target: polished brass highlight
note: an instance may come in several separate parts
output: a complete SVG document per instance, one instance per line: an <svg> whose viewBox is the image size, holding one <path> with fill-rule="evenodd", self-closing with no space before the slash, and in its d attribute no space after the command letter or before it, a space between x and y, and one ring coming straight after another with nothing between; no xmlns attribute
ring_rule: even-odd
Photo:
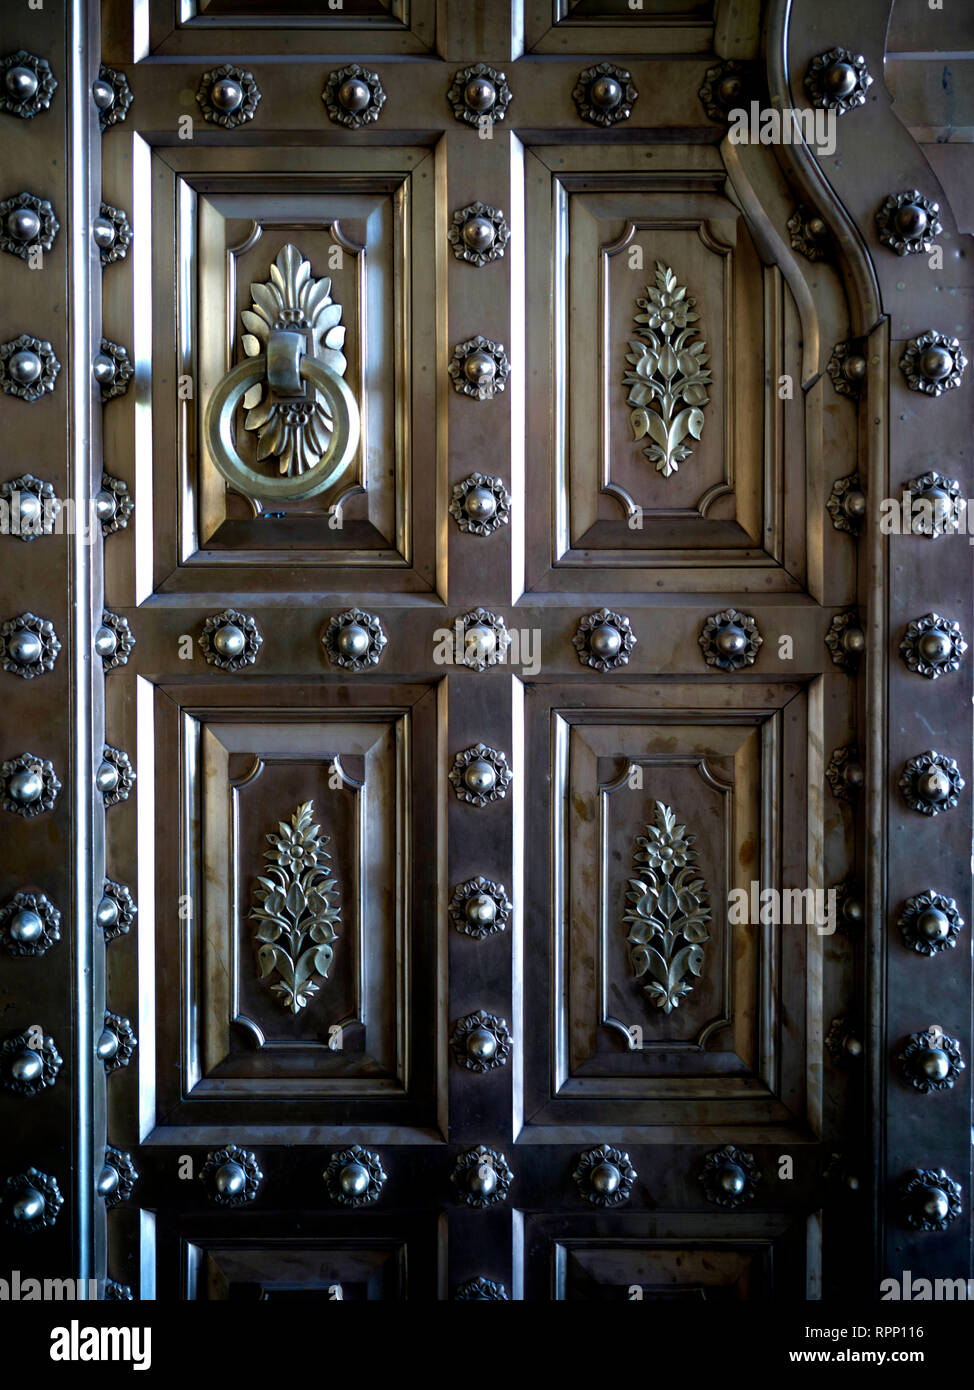
<svg viewBox="0 0 974 1390"><path fill-rule="evenodd" d="M813 106L836 111L840 115L864 104L866 92L873 81L863 56L842 47L835 47L813 58L806 72L804 84Z"/></svg>
<svg viewBox="0 0 974 1390"><path fill-rule="evenodd" d="M708 1200L716 1205L730 1209L753 1200L761 1175L753 1154L734 1145L729 1144L720 1149L712 1151L706 1156L699 1177Z"/></svg>
<svg viewBox="0 0 974 1390"><path fill-rule="evenodd" d="M631 368L624 373L623 384L629 387L627 402L633 408L629 417L635 441L649 436L652 442L643 452L664 477L670 477L692 452L686 438L701 439L704 422L703 408L710 402L706 388L712 381L705 340L691 341L698 333L699 314L693 312L694 298L687 296L686 287L678 285L673 270L656 261L656 286L647 286L645 297L636 298L639 311L633 319L641 328L636 339L628 341L632 352L625 357Z"/></svg>
<svg viewBox="0 0 974 1390"><path fill-rule="evenodd" d="M125 258L131 244L133 232L126 212L103 201L100 205L99 215L92 224L92 236L99 249L100 260L103 267L113 264Z"/></svg>
<svg viewBox="0 0 974 1390"><path fill-rule="evenodd" d="M629 1199L637 1174L626 1152L608 1145L600 1145L579 1155L576 1166L572 1175L581 1198L593 1206L608 1208L620 1205Z"/></svg>
<svg viewBox="0 0 974 1390"><path fill-rule="evenodd" d="M961 1186L942 1169L913 1169L904 1176L900 1184L900 1206L905 1223L917 1231L943 1231L961 1214L963 1207Z"/></svg>
<svg viewBox="0 0 974 1390"><path fill-rule="evenodd" d="M0 1085L17 1095L30 1097L53 1085L62 1064L62 1059L52 1038L45 1035L41 1028L30 1028L4 1041L0 1046Z"/></svg>
<svg viewBox="0 0 974 1390"><path fill-rule="evenodd" d="M943 230L939 217L939 205L914 188L887 197L876 213L877 234L881 243L900 256L930 252L935 239Z"/></svg>
<svg viewBox="0 0 974 1390"><path fill-rule="evenodd" d="M0 111L22 119L31 119L49 107L58 83L47 60L21 49L0 58Z"/></svg>
<svg viewBox="0 0 974 1390"><path fill-rule="evenodd" d="M24 679L30 679L52 670L61 647L52 623L29 612L24 613L0 624L0 665L4 671L10 672Z"/></svg>
<svg viewBox="0 0 974 1390"><path fill-rule="evenodd" d="M929 679L937 679L943 674L956 671L967 648L959 623L931 612L916 620L909 622L898 648L909 670Z"/></svg>
<svg viewBox="0 0 974 1390"><path fill-rule="evenodd" d="M46 253L51 250L60 225L50 202L24 191L17 196L0 201L0 250L14 255L28 262L37 248Z"/></svg>
<svg viewBox="0 0 974 1390"><path fill-rule="evenodd" d="M689 978L701 976L705 961L704 944L711 939L707 927L711 920L708 891L697 864L698 852L691 847L697 837L687 834L685 825L678 825L672 808L655 802L655 824L634 842L633 873L626 896L627 908L623 920L629 929L630 956L635 977L651 976L643 990L655 1005L669 1015L692 990Z"/></svg>
<svg viewBox="0 0 974 1390"><path fill-rule="evenodd" d="M907 760L898 784L904 798L912 809L926 816L934 816L957 806L960 793L965 785L956 761L933 750L929 750Z"/></svg>
<svg viewBox="0 0 974 1390"><path fill-rule="evenodd" d="M931 957L944 950L953 948L965 922L954 899L931 889L908 898L901 908L897 921L905 946L923 955Z"/></svg>
<svg viewBox="0 0 974 1390"><path fill-rule="evenodd" d="M933 330L929 330L908 341L899 365L906 379L909 389L935 397L959 386L968 362L958 339Z"/></svg>
<svg viewBox="0 0 974 1390"><path fill-rule="evenodd" d="M504 661L512 640L502 616L478 606L459 617L454 621L454 631L462 630L463 664L470 669L480 672Z"/></svg>
<svg viewBox="0 0 974 1390"><path fill-rule="evenodd" d="M124 346L103 338L100 345L100 350L93 362L93 374L100 389L100 396L103 404L124 394L134 375L134 367Z"/></svg>
<svg viewBox="0 0 974 1390"><path fill-rule="evenodd" d="M16 892L0 909L0 943L12 957L41 956L60 940L60 910L43 894Z"/></svg>
<svg viewBox="0 0 974 1390"><path fill-rule="evenodd" d="M510 371L510 364L503 345L479 334L471 339L456 345L448 369L456 391L481 401L491 399L505 388Z"/></svg>
<svg viewBox="0 0 974 1390"><path fill-rule="evenodd" d="M608 62L600 62L581 71L572 93L573 100L581 118L599 126L608 127L631 117L633 106L638 97L638 91L631 79L630 71Z"/></svg>
<svg viewBox="0 0 974 1390"><path fill-rule="evenodd" d="M251 917L260 923L255 936L260 945L257 954L260 980L267 980L276 973L281 978L270 986L283 1005L296 1015L319 991L318 978L328 978L340 915L338 883L334 882L325 846L330 837L320 835L319 826L313 823L313 801L299 804L291 815L290 823L278 822L279 833L269 832L266 837L271 848L263 853L269 864L264 875L259 875Z"/></svg>

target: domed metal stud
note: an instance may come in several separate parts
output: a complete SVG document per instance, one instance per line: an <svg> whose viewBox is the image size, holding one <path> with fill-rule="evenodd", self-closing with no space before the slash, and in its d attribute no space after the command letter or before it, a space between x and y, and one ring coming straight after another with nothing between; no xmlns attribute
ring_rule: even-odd
<svg viewBox="0 0 974 1390"><path fill-rule="evenodd" d="M628 1156L624 1151L605 1145L600 1145L579 1155L573 1174L580 1198L592 1205L605 1208L617 1206L629 1200L637 1174Z"/></svg>
<svg viewBox="0 0 974 1390"><path fill-rule="evenodd" d="M133 1301L133 1296L131 1287L107 1277L104 1288L104 1301Z"/></svg>
<svg viewBox="0 0 974 1390"><path fill-rule="evenodd" d="M456 1022L450 1041L455 1060L460 1066L477 1073L483 1073L505 1065L512 1046L511 1034L504 1019L480 1009Z"/></svg>
<svg viewBox="0 0 974 1390"><path fill-rule="evenodd" d="M930 889L906 900L898 915L897 925L902 934L904 945L920 954L930 957L944 950L953 948L964 923L954 899Z"/></svg>
<svg viewBox="0 0 974 1390"><path fill-rule="evenodd" d="M699 1174L707 1199L716 1205L731 1209L753 1200L761 1175L752 1153L732 1145L726 1145L722 1148L708 1153Z"/></svg>
<svg viewBox="0 0 974 1390"><path fill-rule="evenodd" d="M482 876L478 876L462 883L454 889L449 906L449 914L457 931L476 940L482 940L505 929L513 907L503 885Z"/></svg>
<svg viewBox="0 0 974 1390"><path fill-rule="evenodd" d="M92 86L92 96L99 113L99 124L102 133L113 126L124 121L134 98L125 74L102 64L98 76Z"/></svg>
<svg viewBox="0 0 974 1390"><path fill-rule="evenodd" d="M849 1199L855 1198L861 1187L860 1178L861 1164L859 1159L842 1153L833 1153L823 1171L823 1179L834 1197Z"/></svg>
<svg viewBox="0 0 974 1390"><path fill-rule="evenodd" d="M125 258L132 241L132 227L126 214L123 210L103 202L100 206L99 216L92 222L92 237L99 250L102 267L107 266Z"/></svg>
<svg viewBox="0 0 974 1390"><path fill-rule="evenodd" d="M813 106L834 111L841 115L865 103L866 92L873 81L863 56L841 47L836 47L812 59L804 79L805 87Z"/></svg>
<svg viewBox="0 0 974 1390"><path fill-rule="evenodd" d="M510 229L501 210L478 200L454 211L448 234L454 256L458 259L476 267L481 267L504 256L510 238Z"/></svg>
<svg viewBox="0 0 974 1390"><path fill-rule="evenodd" d="M904 1219L911 1228L926 1231L943 1231L961 1214L963 1207L961 1185L953 1179L942 1169L915 1169L905 1174L900 1184L900 1204Z"/></svg>
<svg viewBox="0 0 974 1390"><path fill-rule="evenodd" d="M945 534L954 534L959 530L962 502L960 482L934 471L929 471L903 485L903 491L909 499L909 513L910 533L933 539Z"/></svg>
<svg viewBox="0 0 974 1390"><path fill-rule="evenodd" d="M491 399L498 393L504 391L510 372L510 364L503 345L477 334L471 339L456 345L449 366L449 373L456 391L479 400Z"/></svg>
<svg viewBox="0 0 974 1390"><path fill-rule="evenodd" d="M505 753L478 743L456 754L449 777L458 799L476 807L482 807L491 802L504 798L512 777Z"/></svg>
<svg viewBox="0 0 974 1390"><path fill-rule="evenodd" d="M106 809L127 799L136 780L136 775L128 755L123 751L106 744L103 749L102 759L95 773L95 783L102 796Z"/></svg>
<svg viewBox="0 0 974 1390"><path fill-rule="evenodd" d="M359 64L353 63L330 73L322 94L322 99L331 120L350 129L358 129L378 119L387 98L378 73Z"/></svg>
<svg viewBox="0 0 974 1390"><path fill-rule="evenodd" d="M24 542L29 542L42 535L48 535L53 532L57 516L61 508L60 500L56 498L53 485L28 473L0 484L0 495L8 510L8 526L10 535L15 535Z"/></svg>
<svg viewBox="0 0 974 1390"><path fill-rule="evenodd" d="M126 349L110 340L102 338L99 353L94 357L92 365L92 374L100 390L100 399L103 404L124 394L134 375L134 369Z"/></svg>
<svg viewBox="0 0 974 1390"><path fill-rule="evenodd" d="M858 749L854 744L834 749L826 769L826 776L833 795L839 800L850 801L857 796L863 785L864 773Z"/></svg>
<svg viewBox="0 0 974 1390"><path fill-rule="evenodd" d="M51 250L60 225L54 213L51 203L26 191L14 197L0 201L0 249L28 262L37 247L46 253Z"/></svg>
<svg viewBox="0 0 974 1390"><path fill-rule="evenodd" d="M17 892L0 907L0 943L12 957L41 956L60 940L60 910L43 894Z"/></svg>
<svg viewBox="0 0 974 1390"><path fill-rule="evenodd" d="M933 330L928 330L907 342L899 364L910 390L937 397L959 386L967 364L967 359L957 339Z"/></svg>
<svg viewBox="0 0 974 1390"><path fill-rule="evenodd" d="M508 1297L505 1287L502 1283L490 1280L481 1275L471 1280L467 1281L458 1287L454 1295L455 1301L507 1301Z"/></svg>
<svg viewBox="0 0 974 1390"><path fill-rule="evenodd" d="M219 669L235 672L254 663L264 640L254 617L237 610L226 609L205 619L198 644L207 663Z"/></svg>
<svg viewBox="0 0 974 1390"><path fill-rule="evenodd" d="M483 1209L502 1202L507 1198L514 1175L504 1155L498 1151L483 1145L479 1145L458 1157L450 1178L455 1189L457 1201L475 1209Z"/></svg>
<svg viewBox="0 0 974 1390"><path fill-rule="evenodd" d="M898 783L900 789L909 806L924 815L933 816L957 806L960 793L966 784L959 771L956 761L933 750L929 750L906 761Z"/></svg>
<svg viewBox="0 0 974 1390"><path fill-rule="evenodd" d="M827 363L827 372L837 393L856 400L860 397L867 370L864 341L859 339L854 339L837 343Z"/></svg>
<svg viewBox="0 0 974 1390"><path fill-rule="evenodd" d="M855 672L861 663L865 649L865 636L858 613L855 609L850 609L833 616L825 640L834 664L842 670L849 672Z"/></svg>
<svg viewBox="0 0 974 1390"><path fill-rule="evenodd" d="M3 809L27 819L53 809L61 788L50 761L39 758L31 753L27 752L0 764L0 803Z"/></svg>
<svg viewBox="0 0 974 1390"><path fill-rule="evenodd" d="M805 205L799 205L787 223L791 246L796 251L810 261L815 262L825 259L832 249L832 239L824 219L817 213Z"/></svg>
<svg viewBox="0 0 974 1390"><path fill-rule="evenodd" d="M329 1194L332 1200L342 1206L357 1208L375 1202L379 1196L386 1179L379 1155L373 1151L357 1145L353 1145L331 1155L323 1176Z"/></svg>
<svg viewBox="0 0 974 1390"><path fill-rule="evenodd" d="M853 473L835 481L826 504L834 528L857 537L861 531L866 511L866 499L858 473Z"/></svg>
<svg viewBox="0 0 974 1390"><path fill-rule="evenodd" d="M633 648L637 642L628 617L603 607L581 619L572 640L581 664L601 672L616 669L628 663Z"/></svg>
<svg viewBox="0 0 974 1390"><path fill-rule="evenodd" d="M22 334L14 340L0 344L0 388L4 393L30 403L38 401L46 394L53 392L60 365L49 342L26 334Z"/></svg>
<svg viewBox="0 0 974 1390"><path fill-rule="evenodd" d="M248 71L232 64L223 64L203 74L196 98L205 120L219 125L225 129L232 129L252 119L261 99L261 94L253 75Z"/></svg>
<svg viewBox="0 0 974 1390"><path fill-rule="evenodd" d="M754 664L758 650L763 642L754 617L734 609L728 609L708 617L697 639L708 666L724 671L736 671Z"/></svg>
<svg viewBox="0 0 974 1390"><path fill-rule="evenodd" d="M482 536L488 535L509 521L511 498L500 478L474 472L453 487L453 494L449 509L461 531Z"/></svg>
<svg viewBox="0 0 974 1390"><path fill-rule="evenodd" d="M7 1178L0 1193L0 1206L6 1224L13 1227L20 1233L32 1233L53 1226L64 1203L56 1179L32 1166L23 1172Z"/></svg>
<svg viewBox="0 0 974 1390"><path fill-rule="evenodd" d="M865 906L860 885L853 875L832 887L836 895L835 900L836 931L845 936L853 938L858 936L862 929L865 917Z"/></svg>
<svg viewBox="0 0 974 1390"><path fill-rule="evenodd" d="M27 612L0 624L0 664L3 670L19 676L24 679L31 679L53 669L61 645L51 622Z"/></svg>
<svg viewBox="0 0 974 1390"><path fill-rule="evenodd" d="M905 1041L896 1059L904 1079L918 1091L925 1094L951 1089L960 1073L965 1067L958 1040L947 1035L940 1028L931 1028L922 1032L910 1034Z"/></svg>
<svg viewBox="0 0 974 1390"><path fill-rule="evenodd" d="M127 619L107 609L103 610L101 623L94 635L93 643L95 652L102 659L102 666L105 673L125 664L135 645L135 640Z"/></svg>
<svg viewBox="0 0 974 1390"><path fill-rule="evenodd" d="M378 663L387 641L380 619L375 615L358 608L352 608L331 617L322 635L321 640L329 660L333 664L347 671L358 672L366 670Z"/></svg>
<svg viewBox="0 0 974 1390"><path fill-rule="evenodd" d="M31 1028L7 1039L0 1046L0 1084L9 1091L22 1096L32 1096L54 1084L63 1062L52 1038L43 1034L41 1029Z"/></svg>
<svg viewBox="0 0 974 1390"><path fill-rule="evenodd" d="M110 1145L105 1150L103 1165L96 1182L96 1192L104 1199L106 1207L111 1209L130 1198L140 1175L135 1167L130 1154Z"/></svg>
<svg viewBox="0 0 974 1390"><path fill-rule="evenodd" d="M485 122L493 124L504 119L512 98L512 92L504 73L484 63L478 63L457 71L447 92L447 98L456 119L473 126L479 126Z"/></svg>
<svg viewBox="0 0 974 1390"><path fill-rule="evenodd" d="M253 1152L232 1144L208 1153L199 1176L210 1200L216 1205L227 1208L237 1208L255 1200L263 1175Z"/></svg>
<svg viewBox="0 0 974 1390"><path fill-rule="evenodd" d="M881 243L900 256L930 252L935 239L943 230L939 217L939 205L913 188L887 197L876 213L877 234Z"/></svg>
<svg viewBox="0 0 974 1390"><path fill-rule="evenodd" d="M710 119L721 124L726 123L732 110L748 109L749 100L755 93L757 70L755 63L730 58L710 67L705 72L705 80L699 91L699 96Z"/></svg>
<svg viewBox="0 0 974 1390"><path fill-rule="evenodd" d="M499 615L483 608L478 607L462 615L455 620L454 626L462 653L463 664L472 670L481 671L505 661L511 638L503 618Z"/></svg>
<svg viewBox="0 0 974 1390"><path fill-rule="evenodd" d="M137 1040L130 1021L126 1018L107 1011L104 1016L102 1032L96 1045L96 1054L104 1064L106 1075L128 1065L137 1047Z"/></svg>
<svg viewBox="0 0 974 1390"><path fill-rule="evenodd" d="M106 878L103 885L102 896L96 908L95 917L98 926L102 929L106 944L129 931L138 913L130 891L126 885Z"/></svg>
<svg viewBox="0 0 974 1390"><path fill-rule="evenodd" d="M632 81L630 71L608 62L601 62L581 70L572 94L579 115L582 119L603 127L608 127L631 117L633 106L638 97L638 91Z"/></svg>
<svg viewBox="0 0 974 1390"><path fill-rule="evenodd" d="M860 1064L863 1057L863 1047L861 1039L861 1028L858 1023L846 1016L839 1016L832 1020L825 1039L826 1047L834 1064L839 1065Z"/></svg>
<svg viewBox="0 0 974 1390"><path fill-rule="evenodd" d="M909 622L898 648L909 670L930 679L937 679L943 674L956 671L967 648L959 623L931 612L916 620Z"/></svg>
<svg viewBox="0 0 974 1390"><path fill-rule="evenodd" d="M47 60L21 49L0 58L0 111L24 119L31 119L40 112L49 108L54 93L58 85Z"/></svg>

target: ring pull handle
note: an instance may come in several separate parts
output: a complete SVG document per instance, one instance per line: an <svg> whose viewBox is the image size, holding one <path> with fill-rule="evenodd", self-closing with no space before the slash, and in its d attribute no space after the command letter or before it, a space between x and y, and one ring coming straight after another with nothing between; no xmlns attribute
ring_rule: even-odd
<svg viewBox="0 0 974 1390"><path fill-rule="evenodd" d="M229 370L213 390L205 411L204 436L211 461L225 479L246 496L275 501L293 501L311 498L338 482L349 469L360 443L360 416L357 402L343 377L347 364L343 352L345 328L341 324L341 306L331 301L331 279L315 280L297 248L289 243L278 255L266 283L251 286L252 306L241 316L248 331L242 338L248 358ZM243 426L257 435L257 462L276 460L276 472L253 467L243 461L234 441L234 420L241 401L248 407Z"/></svg>

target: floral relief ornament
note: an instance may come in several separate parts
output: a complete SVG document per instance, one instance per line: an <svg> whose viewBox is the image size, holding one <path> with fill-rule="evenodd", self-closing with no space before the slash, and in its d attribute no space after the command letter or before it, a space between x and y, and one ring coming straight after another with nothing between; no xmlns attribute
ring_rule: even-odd
<svg viewBox="0 0 974 1390"><path fill-rule="evenodd" d="M630 341L626 360L632 368L624 374L624 385L630 387L626 402L633 407L630 417L635 441L649 436L652 442L643 452L665 477L672 476L692 451L686 439L700 440L704 423L703 407L710 403L706 387L712 382L705 340L691 341L699 332L693 325L700 319L684 286L678 285L673 270L656 261L656 287L648 286L646 296L635 301L640 311L633 320L644 328L638 338Z"/></svg>
<svg viewBox="0 0 974 1390"><path fill-rule="evenodd" d="M624 922L628 925L632 964L637 978L648 974L652 980L643 988L655 1004L669 1014L692 989L687 976L700 977L704 963L704 944L711 939L706 928L711 919L708 891L696 865L697 852L691 848L696 836L686 834L686 825L677 825L673 809L656 801L656 825L646 827L646 835L635 839L634 872L640 876L630 879Z"/></svg>
<svg viewBox="0 0 974 1390"><path fill-rule="evenodd" d="M249 916L260 923L256 934L260 977L263 981L276 972L280 977L270 988L293 1014L297 1014L320 989L315 975L326 979L333 955L332 944L337 938L336 925L339 919L338 886L332 879L325 846L328 836L319 836L319 826L313 823L313 801L300 804L291 815L291 823L278 822L279 835L271 832L266 837L271 847L263 856L270 861L266 875L259 875L255 906Z"/></svg>

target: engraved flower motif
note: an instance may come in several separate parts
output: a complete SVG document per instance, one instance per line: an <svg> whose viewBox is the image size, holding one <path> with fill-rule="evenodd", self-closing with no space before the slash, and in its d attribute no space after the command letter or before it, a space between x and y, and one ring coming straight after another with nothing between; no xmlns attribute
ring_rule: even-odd
<svg viewBox="0 0 974 1390"><path fill-rule="evenodd" d="M664 821L664 827L647 827L648 836L637 838L636 842L642 851L635 856L637 860L668 877L677 869L685 867L692 856L690 849L694 836L686 836L686 826L673 826L672 815Z"/></svg>
<svg viewBox="0 0 974 1390"><path fill-rule="evenodd" d="M676 285L673 271L668 271L663 283L673 287L660 290L648 286L646 298L637 299L637 306L645 312L634 315L635 322L646 325L651 329L660 331L668 339L676 328L681 329L698 320L699 316L691 309L692 301L686 300L686 287Z"/></svg>

